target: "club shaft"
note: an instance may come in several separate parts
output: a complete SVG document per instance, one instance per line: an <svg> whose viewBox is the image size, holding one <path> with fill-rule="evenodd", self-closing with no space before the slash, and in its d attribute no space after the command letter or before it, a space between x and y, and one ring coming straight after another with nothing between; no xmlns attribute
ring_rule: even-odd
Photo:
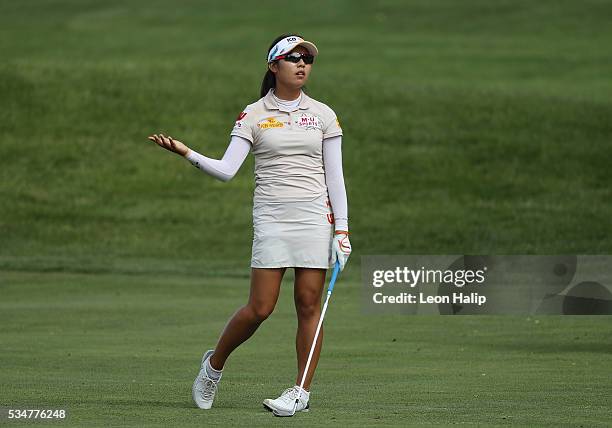
<svg viewBox="0 0 612 428"><path fill-rule="evenodd" d="M329 290L322 310L320 318L318 323L313 341L308 357L307 361L301 381L299 390L298 395L294 404L293 412L295 413L299 399L301 396L301 392L305 382L308 371L316 345L317 341L324 318L328 305L331 295L331 290Z"/></svg>
<svg viewBox="0 0 612 428"><path fill-rule="evenodd" d="M338 261L336 261L330 282L327 292L327 295L316 330L315 334L308 357L299 388L298 394L295 401L292 413L292 415L295 414L300 397L301 399L301 394L312 358L314 351L327 308L338 274L340 270L340 265Z"/></svg>

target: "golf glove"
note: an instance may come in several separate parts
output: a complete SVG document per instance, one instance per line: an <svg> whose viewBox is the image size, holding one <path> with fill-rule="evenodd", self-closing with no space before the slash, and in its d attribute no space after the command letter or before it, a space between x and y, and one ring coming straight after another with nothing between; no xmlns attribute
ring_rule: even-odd
<svg viewBox="0 0 612 428"><path fill-rule="evenodd" d="M351 252L352 251L350 242L348 237L349 233L345 231L336 231L333 238L332 243L331 266L332 268L338 259L341 272L345 266Z"/></svg>

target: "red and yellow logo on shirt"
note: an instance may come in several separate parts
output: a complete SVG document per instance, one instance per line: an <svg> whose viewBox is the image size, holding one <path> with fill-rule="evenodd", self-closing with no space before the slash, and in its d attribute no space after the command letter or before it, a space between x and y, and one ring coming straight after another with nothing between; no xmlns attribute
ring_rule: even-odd
<svg viewBox="0 0 612 428"><path fill-rule="evenodd" d="M280 122L274 118L272 117L271 117L257 123L257 126L262 129L275 128L281 128L285 125L281 122Z"/></svg>

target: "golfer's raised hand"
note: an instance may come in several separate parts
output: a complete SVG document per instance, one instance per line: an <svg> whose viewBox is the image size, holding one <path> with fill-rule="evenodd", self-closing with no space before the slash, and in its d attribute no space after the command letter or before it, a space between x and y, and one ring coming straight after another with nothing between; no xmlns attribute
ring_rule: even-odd
<svg viewBox="0 0 612 428"><path fill-rule="evenodd" d="M181 142L172 138L171 136L166 137L162 134L155 134L147 138L152 141L153 141L162 147L168 150L178 154L182 156L186 156L189 152L189 148Z"/></svg>
<svg viewBox="0 0 612 428"><path fill-rule="evenodd" d="M332 242L331 267L335 266L336 260L339 262L341 271L343 270L347 262L349 257L352 250L350 242L348 237L349 233L345 231L336 231L333 238Z"/></svg>

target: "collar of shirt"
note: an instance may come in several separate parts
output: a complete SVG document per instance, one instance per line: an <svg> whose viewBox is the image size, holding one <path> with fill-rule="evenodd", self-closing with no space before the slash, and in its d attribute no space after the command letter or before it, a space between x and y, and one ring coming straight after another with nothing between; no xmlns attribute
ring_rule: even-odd
<svg viewBox="0 0 612 428"><path fill-rule="evenodd" d="M290 112L282 106L278 104L274 98L272 91L273 90L272 87L264 97L263 102L265 107L269 110L277 110L286 112ZM302 97L298 107L299 110L306 109L310 108L310 98L302 90L301 97Z"/></svg>
<svg viewBox="0 0 612 428"><path fill-rule="evenodd" d="M272 92L273 97L275 101L279 106L279 110L282 107L293 110L296 110L302 98L302 92L300 92L300 96L296 99L290 101L284 100L279 98Z"/></svg>

